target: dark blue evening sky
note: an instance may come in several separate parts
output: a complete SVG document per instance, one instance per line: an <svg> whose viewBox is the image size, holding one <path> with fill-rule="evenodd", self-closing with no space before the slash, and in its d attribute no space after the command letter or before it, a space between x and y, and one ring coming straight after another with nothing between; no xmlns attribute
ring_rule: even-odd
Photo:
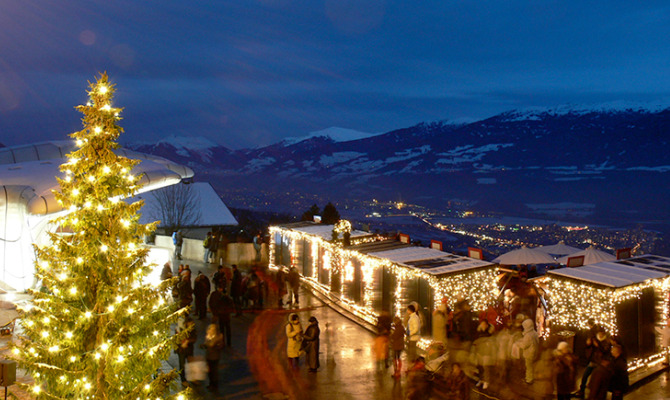
<svg viewBox="0 0 670 400"><path fill-rule="evenodd" d="M64 138L81 127L80 116L73 107L86 101L87 82L104 70L117 85L116 106L125 107L122 142L156 140L170 135L203 136L231 148L257 146L333 126L378 133L426 121L476 119L514 108L617 101L656 102L670 99L670 4L666 1L486 1L452 0L430 1L335 0L239 0L231 1L175 0L130 1L0 0L0 142L9 145Z"/></svg>

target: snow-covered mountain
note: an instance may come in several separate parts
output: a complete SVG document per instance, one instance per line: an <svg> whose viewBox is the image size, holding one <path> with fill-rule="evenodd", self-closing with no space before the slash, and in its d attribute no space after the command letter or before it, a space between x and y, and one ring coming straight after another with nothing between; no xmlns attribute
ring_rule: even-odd
<svg viewBox="0 0 670 400"><path fill-rule="evenodd" d="M314 138L328 138L336 142L341 142L352 141L366 138L381 134L379 133L368 133L345 128L335 127L332 127L317 131L312 132L306 136L300 137L292 137L286 138L281 142L285 145L290 145L298 143L302 141Z"/></svg>
<svg viewBox="0 0 670 400"><path fill-rule="evenodd" d="M467 199L487 209L530 214L546 208L541 205L563 203L588 204L592 215L639 216L649 214L657 218L670 218L670 113L670 109L662 106L644 107L622 104L611 104L597 107L567 106L550 109L513 110L482 120L464 124L444 122L425 123L377 135L340 135L341 130L330 130L293 143L283 142L262 148L231 151L220 146L195 146L196 140L165 142L150 148L142 145L139 150L183 162L200 172L200 179L208 180L221 192L249 193L272 192L321 195L336 200L350 198L398 198L438 206L454 198Z"/></svg>

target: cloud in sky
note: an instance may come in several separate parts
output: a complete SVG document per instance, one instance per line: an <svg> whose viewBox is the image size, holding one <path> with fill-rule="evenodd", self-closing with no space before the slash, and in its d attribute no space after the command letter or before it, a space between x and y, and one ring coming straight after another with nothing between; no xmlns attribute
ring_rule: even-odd
<svg viewBox="0 0 670 400"><path fill-rule="evenodd" d="M204 136L232 148L256 146L334 126L376 133L431 120L477 118L518 107L621 100L656 101L670 97L670 43L670 5L661 1L562 1L474 0L413 2L382 0L249 0L213 2L201 0L71 1L6 0L0 18L0 142L11 144L62 138L82 125L74 106L85 101L86 82L94 79L98 71L107 71L117 86L117 104L124 108L124 141L156 139L174 134Z"/></svg>

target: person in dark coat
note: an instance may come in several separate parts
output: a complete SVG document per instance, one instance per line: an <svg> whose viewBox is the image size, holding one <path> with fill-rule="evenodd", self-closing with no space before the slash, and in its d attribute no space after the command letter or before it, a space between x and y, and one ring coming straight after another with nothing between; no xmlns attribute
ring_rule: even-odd
<svg viewBox="0 0 670 400"><path fill-rule="evenodd" d="M206 319L207 309L207 299L210 294L211 288L210 282L206 275L199 271L194 283L195 308L195 312L198 316L200 320Z"/></svg>
<svg viewBox="0 0 670 400"><path fill-rule="evenodd" d="M214 320L218 322L220 332L225 336L226 344L230 347L232 342L231 335L230 315L234 308L233 299L227 295L225 289L222 287L217 287L215 291L210 294L209 301L209 307L212 313Z"/></svg>
<svg viewBox="0 0 670 400"><path fill-rule="evenodd" d="M161 272L160 279L163 281L172 278L172 271L171 267L170 262L166 262Z"/></svg>
<svg viewBox="0 0 670 400"><path fill-rule="evenodd" d="M613 374L612 363L610 359L606 358L600 361L598 365L594 368L589 380L588 385L589 392L587 400L606 400L608 390Z"/></svg>
<svg viewBox="0 0 670 400"><path fill-rule="evenodd" d="M212 262L216 263L218 258L217 255L218 246L219 238L217 234L213 233L209 241L208 246L209 252L209 256Z"/></svg>
<svg viewBox="0 0 670 400"><path fill-rule="evenodd" d="M206 350L206 359L208 367L209 390L216 393L218 389L218 367L222 348L224 347L224 342L223 335L221 334L217 325L213 323L208 326L206 333L205 340L201 347Z"/></svg>
<svg viewBox="0 0 670 400"><path fill-rule="evenodd" d="M244 294L243 290L242 277L241 273L238 268L234 263L232 266L233 270L233 275L231 281L231 287L230 289L236 312L237 317L238 316L242 315L242 310L241 312L242 304L242 295Z"/></svg>
<svg viewBox="0 0 670 400"><path fill-rule="evenodd" d="M557 400L568 400L571 398L571 394L575 389L577 358L570 350L568 343L563 341L559 343L554 353L555 357L554 364L556 375L556 382Z"/></svg>
<svg viewBox="0 0 670 400"><path fill-rule="evenodd" d="M193 301L193 289L191 283L191 272L189 268L189 270L185 269L182 273L182 278L178 285L179 304L180 308L190 306Z"/></svg>
<svg viewBox="0 0 670 400"><path fill-rule="evenodd" d="M299 301L298 292L300 284L300 275L296 267L292 266L289 270L288 277L287 279L289 284L289 295L288 304L293 304L298 305Z"/></svg>
<svg viewBox="0 0 670 400"><path fill-rule="evenodd" d="M470 397L470 381L462 370L459 363L453 363L451 372L447 376L445 380L446 386L449 390L447 399L451 400L468 400Z"/></svg>
<svg viewBox="0 0 670 400"><path fill-rule="evenodd" d="M219 265L217 270L212 277L212 281L213 281L215 288L220 286L224 288L225 290L227 287L227 278L225 272L224 266L223 265Z"/></svg>
<svg viewBox="0 0 670 400"><path fill-rule="evenodd" d="M595 324L591 326L590 332L593 336L589 335L586 341L586 355L589 362L583 373L579 392L577 393L577 397L583 397L589 376L601 363L603 359L608 357L611 349L611 341L604 329Z"/></svg>
<svg viewBox="0 0 670 400"><path fill-rule="evenodd" d="M404 349L405 337L405 330L400 317L396 316L393 320L393 324L390 336L390 346L393 351L393 355L394 365L393 363L394 371L393 376L400 379L402 368L401 354Z"/></svg>
<svg viewBox="0 0 670 400"><path fill-rule="evenodd" d="M287 277L283 267L279 267L276 274L277 293L278 299L278 308L283 308L283 299L287 292L286 287L286 281Z"/></svg>
<svg viewBox="0 0 670 400"><path fill-rule="evenodd" d="M309 319L309 325L303 335L303 346L306 353L306 363L309 369L309 372L316 372L320 365L319 359L320 331L318 324L318 320L312 315Z"/></svg>
<svg viewBox="0 0 670 400"><path fill-rule="evenodd" d="M611 400L622 400L624 393L629 389L629 380L627 368L627 361L623 353L623 349L619 344L613 345L611 350L612 368L612 378L610 382L609 389L612 393Z"/></svg>

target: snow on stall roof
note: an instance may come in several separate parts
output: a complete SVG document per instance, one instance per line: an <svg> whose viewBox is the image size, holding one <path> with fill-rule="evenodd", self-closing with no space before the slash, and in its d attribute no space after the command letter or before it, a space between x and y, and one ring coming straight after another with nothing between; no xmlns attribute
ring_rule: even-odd
<svg viewBox="0 0 670 400"><path fill-rule="evenodd" d="M307 234L311 234L322 238L326 240L332 240L332 233L334 225L321 224L315 223L311 223L311 225L304 226L292 228L292 230L299 231ZM370 235L370 233L368 232L357 230L351 230L351 238Z"/></svg>
<svg viewBox="0 0 670 400"><path fill-rule="evenodd" d="M641 268L637 266L626 265L620 262L601 262L580 267L572 268L564 268L548 271L548 275L556 275L583 281L603 286L614 288L619 288L643 282L650 279L655 279L662 278L668 275L670 271L666 273L649 269Z"/></svg>
<svg viewBox="0 0 670 400"><path fill-rule="evenodd" d="M496 265L489 262L456 255L430 248L406 245L394 240L386 240L359 244L351 247L352 250L378 258L388 259L389 261L434 275L439 275L453 273ZM281 225L279 227L317 236L330 241L332 234L333 225L326 225L305 221ZM355 230L351 232L351 237L366 236L372 235L368 232ZM391 250L375 251L380 248Z"/></svg>
<svg viewBox="0 0 670 400"><path fill-rule="evenodd" d="M407 266L434 275L439 275L458 272L490 266L496 265L489 262L456 255L430 248L412 246L402 248L372 253L367 253L375 257L387 259L393 262Z"/></svg>

